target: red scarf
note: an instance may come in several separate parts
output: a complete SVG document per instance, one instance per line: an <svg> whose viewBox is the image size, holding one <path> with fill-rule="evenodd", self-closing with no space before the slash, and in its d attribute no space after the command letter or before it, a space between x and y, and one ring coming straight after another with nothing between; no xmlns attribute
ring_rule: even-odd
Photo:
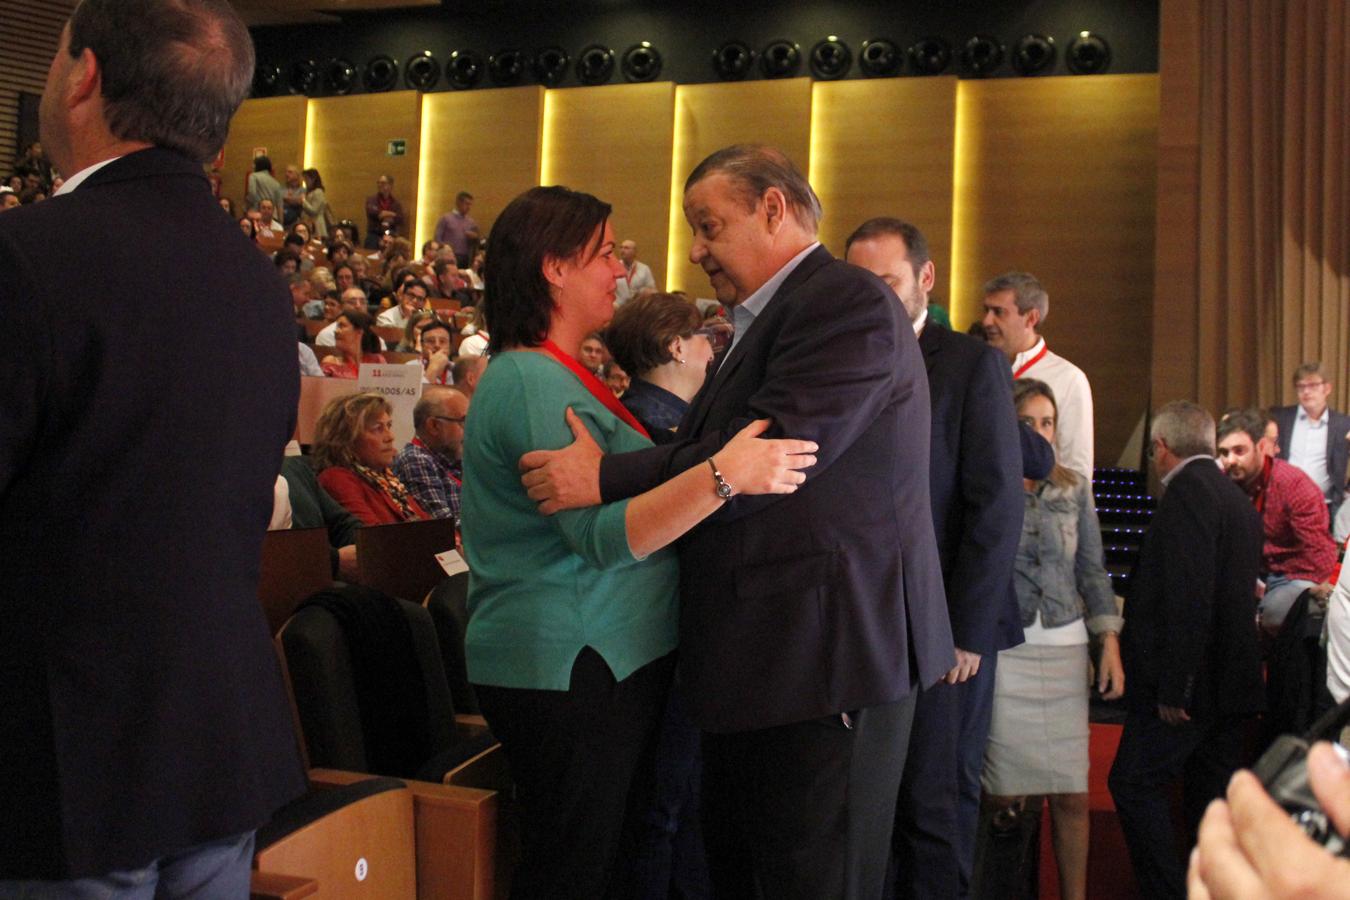
<svg viewBox="0 0 1350 900"><path fill-rule="evenodd" d="M542 345L543 349L574 374L594 397L613 414L644 437L650 439L649 433L633 415L595 375L585 368L573 357L565 352L550 339L546 339Z"/></svg>

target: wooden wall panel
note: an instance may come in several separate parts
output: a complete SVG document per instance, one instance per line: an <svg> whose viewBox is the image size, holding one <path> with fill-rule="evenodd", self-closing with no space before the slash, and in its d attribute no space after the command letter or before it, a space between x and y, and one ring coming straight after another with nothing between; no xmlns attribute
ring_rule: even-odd
<svg viewBox="0 0 1350 900"><path fill-rule="evenodd" d="M671 290L685 290L693 297L709 297L713 293L702 270L687 261L692 235L683 217L681 200L684 179L703 158L721 148L734 143L756 142L774 145L784 151L804 173L809 170L812 81L806 78L677 86L675 99L674 164L672 169L668 285Z"/></svg>
<svg viewBox="0 0 1350 900"><path fill-rule="evenodd" d="M58 47L61 32L76 4L73 0L0 0L0 175L9 176L13 162L19 151L18 141L20 93L42 94L50 63Z"/></svg>
<svg viewBox="0 0 1350 900"><path fill-rule="evenodd" d="M541 181L592 193L614 206L612 220L617 240L634 239L638 245L638 257L651 267L658 287L665 283L671 200L670 182L673 151L675 84L666 82L552 90L546 93Z"/></svg>
<svg viewBox="0 0 1350 900"><path fill-rule="evenodd" d="M438 217L453 208L454 197L460 190L468 190L476 199L471 213L485 237L502 208L521 192L539 183L544 96L543 87L526 87L427 94L423 99L423 138L426 148L422 158L421 191L418 209L418 244L432 237Z"/></svg>
<svg viewBox="0 0 1350 900"><path fill-rule="evenodd" d="M363 240L366 235L365 198L376 191L376 180L384 173L394 178L393 193L403 204L408 220L404 228L404 235L411 238L417 208L421 113L421 95L415 91L394 92L325 98L310 101L305 158L309 165L319 170L325 184L327 197L334 219L350 218L357 223ZM406 156L390 157L387 153L388 141L398 139L406 141Z"/></svg>
<svg viewBox="0 0 1350 900"><path fill-rule="evenodd" d="M245 200L247 175L252 171L253 152L254 148L266 148L278 181L284 182L285 166L292 163L303 165L305 148L306 98L301 95L247 100L232 119L225 149L221 193L233 201L237 209L242 210ZM326 181L329 173L321 171Z"/></svg>
<svg viewBox="0 0 1350 900"><path fill-rule="evenodd" d="M911 222L925 232L938 273L934 299L942 302L950 297L952 194L957 82L955 77L882 79L817 82L813 88L810 164L810 178L825 211L820 230L821 241L837 256L843 256L845 239L862 221L875 216L895 216Z"/></svg>
<svg viewBox="0 0 1350 900"><path fill-rule="evenodd" d="M1096 455L1102 464L1113 464L1148 405L1157 170L1158 80L1155 74L962 81L958 88L958 168L956 176L955 326L965 328L976 313L982 281L1013 268L1031 272L1043 281L1050 296L1050 312L1044 332L1053 349L1084 369L1092 385L1096 410Z"/></svg>

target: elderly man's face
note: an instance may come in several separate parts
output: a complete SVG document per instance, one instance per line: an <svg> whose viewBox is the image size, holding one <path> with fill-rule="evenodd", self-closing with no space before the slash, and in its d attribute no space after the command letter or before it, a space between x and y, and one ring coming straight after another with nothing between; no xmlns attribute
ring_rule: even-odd
<svg viewBox="0 0 1350 900"><path fill-rule="evenodd" d="M341 305L344 310L357 311L366 311L368 304L367 299L363 292L358 289L352 288L344 291L341 295Z"/></svg>
<svg viewBox="0 0 1350 900"><path fill-rule="evenodd" d="M258 210L262 222L266 224L272 222L275 210L272 200L263 199L259 204Z"/></svg>
<svg viewBox="0 0 1350 900"><path fill-rule="evenodd" d="M728 306L745 301L781 267L771 262L776 257L771 253L773 238L765 196L756 200L753 209L748 209L743 195L731 178L721 173L714 173L694 184L684 196L684 212L694 234L689 259L704 270L719 301Z"/></svg>
<svg viewBox="0 0 1350 900"><path fill-rule="evenodd" d="M630 264L635 260L637 247L634 241L630 240L625 240L619 246L619 258L626 264Z"/></svg>

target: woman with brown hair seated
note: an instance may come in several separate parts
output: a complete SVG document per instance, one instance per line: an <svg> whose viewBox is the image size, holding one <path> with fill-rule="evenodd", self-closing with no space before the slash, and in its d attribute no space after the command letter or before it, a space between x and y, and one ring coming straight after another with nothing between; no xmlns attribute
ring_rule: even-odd
<svg viewBox="0 0 1350 900"><path fill-rule="evenodd" d="M353 379L358 378L360 363L383 363L387 361L380 351L380 338L373 330L372 320L369 315L358 310L345 310L338 316L334 337L336 353L325 357L320 364L325 376Z"/></svg>
<svg viewBox="0 0 1350 900"><path fill-rule="evenodd" d="M392 410L385 398L373 392L336 397L326 405L317 422L312 454L320 485L338 502L367 526L430 518L425 511L394 474L391 467L398 450L392 428Z"/></svg>

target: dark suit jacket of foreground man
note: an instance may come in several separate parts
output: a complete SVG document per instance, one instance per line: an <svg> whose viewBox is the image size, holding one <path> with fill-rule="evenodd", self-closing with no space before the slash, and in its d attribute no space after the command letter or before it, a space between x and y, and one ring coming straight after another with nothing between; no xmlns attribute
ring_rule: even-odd
<svg viewBox="0 0 1350 900"><path fill-rule="evenodd" d="M0 327L8 345L0 360L0 541L6 559L0 602L0 878L74 878L139 867L176 850L252 830L305 787L289 711L257 595L260 546L270 514L273 485L293 423L299 393L294 330L287 291L270 264L219 209L199 166L173 152L152 148L112 161L69 194L0 215Z"/></svg>
<svg viewBox="0 0 1350 900"><path fill-rule="evenodd" d="M922 359L912 332L882 281L817 249L798 265L696 397L674 444L606 458L601 464L601 490L606 502L643 491L691 466L701 465L753 417L769 417L775 422L768 436L815 440L818 462L794 495L737 496L681 541L681 671L692 720L709 732L733 732L767 728L897 701L919 684L934 684L955 663L929 503L929 393Z"/></svg>

